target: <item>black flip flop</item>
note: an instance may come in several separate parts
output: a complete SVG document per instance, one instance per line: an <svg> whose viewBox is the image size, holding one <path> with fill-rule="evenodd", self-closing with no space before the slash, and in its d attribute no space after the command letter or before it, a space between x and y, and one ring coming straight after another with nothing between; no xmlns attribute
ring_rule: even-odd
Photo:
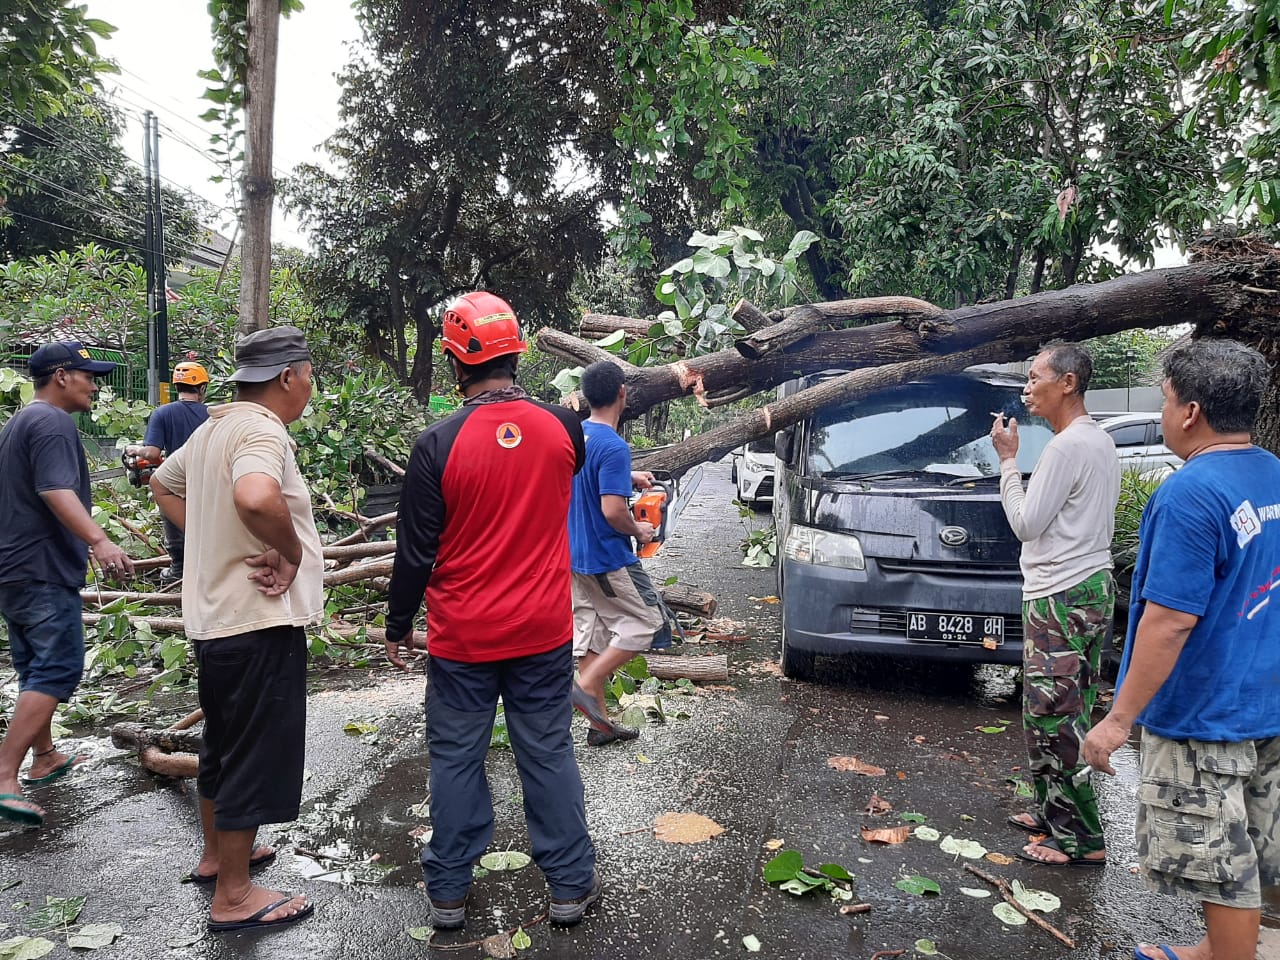
<svg viewBox="0 0 1280 960"><path fill-rule="evenodd" d="M1063 862L1052 862L1038 859L1025 853L1020 849L1015 853L1019 859L1044 866L1056 867L1061 866L1102 868L1106 866L1107 862L1106 858L1073 857ZM1050 838L1037 843L1034 845L1066 855L1065 853L1054 839Z"/></svg>
<svg viewBox="0 0 1280 960"><path fill-rule="evenodd" d="M181 879L181 883L192 883L200 885L215 884L218 878L218 874L201 874L193 871ZM274 848L269 853L250 859L249 863L250 869L270 862L275 859L277 852Z"/></svg>
<svg viewBox="0 0 1280 960"><path fill-rule="evenodd" d="M1007 819L1008 823L1016 827L1029 833L1050 833L1049 828L1047 823L1039 815L1031 814L1035 822L1029 825L1017 819L1017 815L1010 815Z"/></svg>
<svg viewBox="0 0 1280 960"><path fill-rule="evenodd" d="M314 912L314 904L309 902L295 914L269 921L261 920L264 916L293 900L293 895L289 894L263 908L249 917L238 921L214 921L211 917L207 925L209 932L229 932L282 926L303 920Z"/></svg>

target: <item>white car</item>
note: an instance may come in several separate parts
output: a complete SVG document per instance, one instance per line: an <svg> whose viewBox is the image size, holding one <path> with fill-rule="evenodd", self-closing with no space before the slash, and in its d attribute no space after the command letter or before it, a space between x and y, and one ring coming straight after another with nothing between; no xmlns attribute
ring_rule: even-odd
<svg viewBox="0 0 1280 960"><path fill-rule="evenodd" d="M1100 421L1101 428L1109 434L1115 444L1122 469L1164 476L1180 467L1184 462L1165 446L1160 412L1131 412L1109 415Z"/></svg>
<svg viewBox="0 0 1280 960"><path fill-rule="evenodd" d="M753 507L773 500L775 466L774 439L770 438L753 441L733 451L731 477L736 484L738 500L745 505Z"/></svg>

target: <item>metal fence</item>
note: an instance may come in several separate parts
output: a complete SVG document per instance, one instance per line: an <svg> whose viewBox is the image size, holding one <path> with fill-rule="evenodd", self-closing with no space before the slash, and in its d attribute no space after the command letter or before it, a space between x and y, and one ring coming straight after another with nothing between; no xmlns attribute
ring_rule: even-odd
<svg viewBox="0 0 1280 960"><path fill-rule="evenodd" d="M115 349L92 345L85 345L92 359L112 362L117 365L115 371L99 379L111 387L116 395L125 399L145 401L148 395L147 372L145 366L134 366L129 363L127 354ZM27 375L29 358L39 345L17 344L11 346L0 362ZM75 414L77 426L83 436L100 437L106 436L104 428L94 422L88 413Z"/></svg>

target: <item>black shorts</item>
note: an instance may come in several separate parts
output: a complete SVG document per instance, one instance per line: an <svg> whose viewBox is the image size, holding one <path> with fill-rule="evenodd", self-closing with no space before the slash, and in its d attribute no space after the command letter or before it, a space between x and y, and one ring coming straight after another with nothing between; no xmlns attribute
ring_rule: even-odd
<svg viewBox="0 0 1280 960"><path fill-rule="evenodd" d="M282 626L221 638L197 641L198 693L205 720L197 783L200 796L214 803L216 829L223 831L253 829L263 824L295 821L300 808L305 742L307 642L303 628Z"/></svg>

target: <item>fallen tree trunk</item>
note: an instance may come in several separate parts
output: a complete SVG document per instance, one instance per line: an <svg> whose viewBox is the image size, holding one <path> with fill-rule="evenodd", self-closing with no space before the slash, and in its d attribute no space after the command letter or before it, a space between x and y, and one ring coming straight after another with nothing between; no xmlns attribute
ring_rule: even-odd
<svg viewBox="0 0 1280 960"><path fill-rule="evenodd" d="M653 323L644 319L605 314L586 313L582 318L579 328L580 337L587 340L600 340L622 329L627 339L648 339Z"/></svg>
<svg viewBox="0 0 1280 960"><path fill-rule="evenodd" d="M671 680L685 678L696 681L720 681L728 679L727 655L689 656L643 653L651 675L660 679Z"/></svg>
<svg viewBox="0 0 1280 960"><path fill-rule="evenodd" d="M852 369L956 353L989 345L1002 345L1008 355L1026 357L1048 340L1059 337L1080 340L1131 329L1162 327L1173 321L1191 323L1225 336L1261 325L1274 330L1280 311L1280 257L1243 261L1218 261L1132 274L1099 284L1079 285L1017 299L941 311L933 318L880 323L849 329L816 331L798 347L770 352L753 361L735 348L651 368L622 365L629 391L625 418L634 418L656 404L687 395L754 393L806 373L829 369ZM537 336L541 350L580 364L616 357L569 334L544 328ZM812 311L835 322L859 311L859 301L838 301L792 308L782 315Z"/></svg>
<svg viewBox="0 0 1280 960"><path fill-rule="evenodd" d="M683 612L702 617L712 617L717 609L717 601L714 595L678 584L674 584L660 589L660 594L665 604L674 611Z"/></svg>
<svg viewBox="0 0 1280 960"><path fill-rule="evenodd" d="M635 460L635 469L680 475L697 464L718 459L731 450L751 440L766 436L799 422L822 408L857 399L904 381L933 374L955 371L977 363L1011 359L1011 353L1004 344L986 347L951 355L863 369L848 373L747 413L729 424L695 436L649 455L639 454Z"/></svg>
<svg viewBox="0 0 1280 960"><path fill-rule="evenodd" d="M114 725L111 730L112 743L119 748L133 748L140 749L146 746L155 746L167 752L198 752L202 744L202 733L192 730L152 729L135 722L121 722Z"/></svg>

